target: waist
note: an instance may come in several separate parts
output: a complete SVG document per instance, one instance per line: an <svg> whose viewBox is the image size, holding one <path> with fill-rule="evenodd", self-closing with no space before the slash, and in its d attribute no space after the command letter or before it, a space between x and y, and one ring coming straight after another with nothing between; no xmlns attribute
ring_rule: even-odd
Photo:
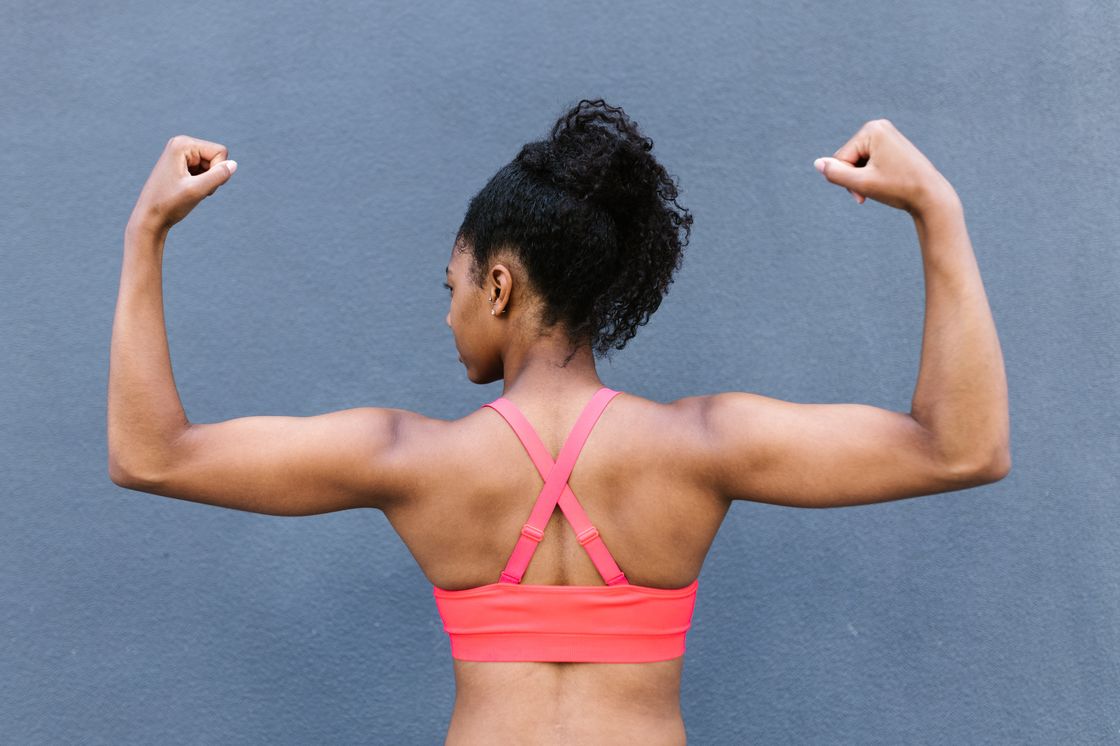
<svg viewBox="0 0 1120 746"><path fill-rule="evenodd" d="M680 709L680 686L683 658L634 666L602 665L559 666L547 663L507 663L497 667L465 661L454 661L456 695L450 744L496 743L520 744L524 743L565 745L583 743L668 745L681 746L685 741Z"/></svg>

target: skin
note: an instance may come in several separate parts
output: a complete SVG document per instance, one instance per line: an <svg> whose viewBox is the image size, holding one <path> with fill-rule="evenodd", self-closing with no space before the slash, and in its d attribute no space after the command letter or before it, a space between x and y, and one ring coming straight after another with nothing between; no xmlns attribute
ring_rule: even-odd
<svg viewBox="0 0 1120 746"><path fill-rule="evenodd" d="M1010 471L1009 420L1002 354L956 192L886 119L868 122L825 163L824 179L851 192L859 204L870 197L913 216L926 278L926 310L920 366L910 413L858 403L793 403L749 392L725 392L660 403L624 391L610 403L586 441L569 483L632 584L678 589L697 578L705 556L733 500L747 500L809 509L862 505L966 489L999 480ZM451 590L495 582L543 481L515 435L496 412L480 407L459 420L439 420L402 409L361 407L308 417L248 416L210 424L188 422L172 377L162 306L162 257L169 229L230 178L223 145L181 136L171 139L143 189L125 231L121 281L111 344L108 407L109 476L121 487L231 509L290 517L359 508L381 509L432 584ZM683 659L637 664L454 661L456 697L447 735L447 744L685 743L679 700ZM540 328L540 301L513 255L496 256L479 287L470 280L471 257L456 244L445 272L451 295L447 320L468 379L479 384L503 380L503 395L519 407L555 458L582 408L602 385L588 343L562 368L570 348L565 330ZM557 508L523 579L523 583L598 585L603 581Z"/></svg>

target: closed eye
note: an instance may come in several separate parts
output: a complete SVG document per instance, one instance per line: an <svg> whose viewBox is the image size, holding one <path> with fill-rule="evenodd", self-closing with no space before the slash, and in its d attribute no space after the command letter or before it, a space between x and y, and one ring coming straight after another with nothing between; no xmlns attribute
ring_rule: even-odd
<svg viewBox="0 0 1120 746"><path fill-rule="evenodd" d="M450 291L452 288L450 285L445 282L443 284L442 282L442 287Z"/></svg>

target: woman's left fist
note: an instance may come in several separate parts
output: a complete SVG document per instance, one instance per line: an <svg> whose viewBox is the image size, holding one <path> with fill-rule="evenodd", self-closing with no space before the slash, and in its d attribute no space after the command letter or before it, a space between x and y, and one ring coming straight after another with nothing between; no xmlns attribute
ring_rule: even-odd
<svg viewBox="0 0 1120 746"><path fill-rule="evenodd" d="M228 150L219 144L183 135L176 135L169 140L142 189L129 221L130 225L164 233L188 215L193 208L206 197L212 194L231 177L237 166L236 162L228 159Z"/></svg>

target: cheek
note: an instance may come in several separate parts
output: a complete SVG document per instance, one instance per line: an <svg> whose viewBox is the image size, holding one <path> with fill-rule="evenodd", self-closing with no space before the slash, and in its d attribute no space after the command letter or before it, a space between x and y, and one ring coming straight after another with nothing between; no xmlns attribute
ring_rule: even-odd
<svg viewBox="0 0 1120 746"><path fill-rule="evenodd" d="M464 310L460 301L452 297L449 301L448 311L446 319L448 324L456 334L457 337L466 331L465 326Z"/></svg>

